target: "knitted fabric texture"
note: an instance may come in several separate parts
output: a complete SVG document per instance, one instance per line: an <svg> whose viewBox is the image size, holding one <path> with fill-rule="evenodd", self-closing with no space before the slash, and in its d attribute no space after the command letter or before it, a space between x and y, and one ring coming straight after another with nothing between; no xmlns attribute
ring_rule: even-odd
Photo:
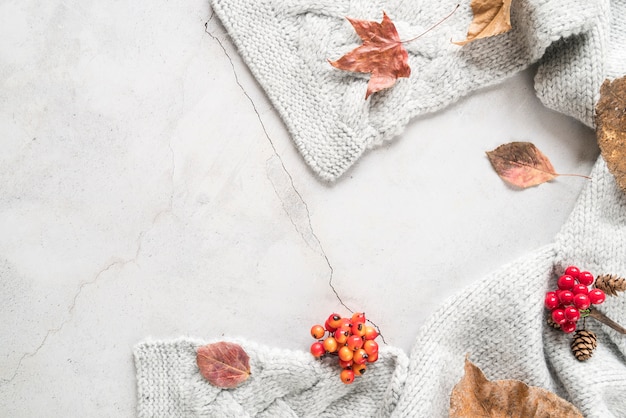
<svg viewBox="0 0 626 418"><path fill-rule="evenodd" d="M458 3L454 0L434 1L326 0L210 0L212 6L245 61L282 117L298 149L306 162L322 179L332 181L341 176L365 151L399 134L413 117L440 109L476 89L496 83L540 60L536 81L537 94L547 106L575 117L589 125L593 124L594 104L599 87L606 76L615 77L626 58L625 6L623 0L515 0L512 5L511 18L513 29L507 33L459 47L449 40L463 40L472 17L469 1L464 1L457 12L436 29L416 41L405 44L412 72L409 78L400 79L394 87L364 99L369 75L343 71L333 68L327 61L337 59L360 44L361 40L344 17L381 21L383 9L394 21L402 40L412 38L451 12Z"/></svg>
<svg viewBox="0 0 626 418"><path fill-rule="evenodd" d="M220 390L200 376L195 359L195 348L207 342L199 340L146 341L135 346L138 415L142 417L324 417L353 416L410 417L447 417L450 392L463 373L463 360L467 352L490 379L516 379L551 390L576 404L586 417L626 417L626 337L590 319L586 327L597 334L598 346L592 359L580 364L569 351L571 337L547 325L543 299L545 292L556 287L556 276L572 263L598 274L609 273L626 277L626 197L619 189L601 157L569 218L552 244L496 271L445 303L418 333L413 351L408 355L396 348L382 346L379 361L351 385L344 385L337 377L336 366L315 360L309 353L281 350L237 340L251 357L251 377L236 390ZM537 92L545 103L592 126L593 108L602 79L626 74L626 1L554 1L520 0L513 3L513 32L459 49L448 44L450 36L431 36L409 45L414 76L398 83L397 87L364 100L367 77L339 72L327 66L326 58L336 58L358 43L343 20L344 16L373 19L381 14L382 6L377 1L319 2L264 0L212 0L212 4L252 69L281 113L306 161L325 179L335 179L357 159L364 149L398 133L411 116L440 108L472 90L497 81L541 58L536 80ZM385 2L385 11L395 19L402 37L408 38L453 9L450 2L415 2ZM600 309L619 323L626 324L626 297L608 298ZM466 25L467 10L453 18L446 27L459 40L464 34L458 28Z"/></svg>
<svg viewBox="0 0 626 418"><path fill-rule="evenodd" d="M198 372L195 349L206 342L198 340L146 341L135 347L135 357L138 395L138 414L142 417L327 417L350 416L410 417L447 417L451 389L462 376L465 353L471 353L471 359L481 367L489 379L519 379L529 384L546 388L573 402L588 417L626 417L626 402L623 396L626 390L626 337L592 320L587 320L587 327L598 335L598 346L591 360L581 364L568 350L572 337L547 325L543 299L546 291L556 287L556 277L571 263L599 273L609 272L624 276L626 272L626 197L619 190L601 158L594 167L591 181L583 192L572 214L552 245L547 246L518 261L503 267L447 302L418 333L415 346L409 357L400 350L392 347L382 347L378 362L352 384L344 385L337 377L336 365L317 361L307 352L295 352L260 346L250 342L238 341L251 357L251 377L236 390L221 390L208 383ZM626 324L626 297L609 298L600 309L619 323Z"/></svg>

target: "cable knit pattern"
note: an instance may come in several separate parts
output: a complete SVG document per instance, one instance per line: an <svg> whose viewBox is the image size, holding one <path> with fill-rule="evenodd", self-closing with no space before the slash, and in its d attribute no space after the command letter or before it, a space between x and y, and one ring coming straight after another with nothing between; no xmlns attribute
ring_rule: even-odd
<svg viewBox="0 0 626 418"><path fill-rule="evenodd" d="M617 186L604 161L600 158L568 221L551 244L495 272L446 302L418 333L415 346L409 356L394 347L382 347L379 361L351 385L344 385L336 376L336 365L313 359L309 353L280 350L237 340L251 357L251 377L236 390L219 390L200 376L195 360L195 349L206 342L198 340L146 341L134 347L139 417L447 417L451 389L462 376L464 356L468 353L490 379L516 379L551 390L573 402L586 417L609 418L626 417L626 337L590 319L586 326L597 334L599 344L592 359L579 363L569 351L571 337L547 326L543 298L546 291L556 287L556 277L571 263L598 274L609 273L626 277L626 197ZM493 83L541 58L536 84L539 95L547 105L593 125L593 106L603 78L626 74L626 0L560 1L515 0L512 21L517 31L458 49L434 34L409 46L415 76L398 82L398 87L363 101L367 78L335 71L325 61L337 57L359 42L343 20L343 16L372 19L380 17L382 3L375 1L316 1L292 0L283 4L278 0L212 0L213 6L238 46L240 51L285 120L304 158L324 178L334 180L357 159L364 149L394 135L416 114L435 110L478 87ZM410 37L453 8L449 1L425 3L419 0L385 2L384 8L396 21L402 37ZM626 325L626 297L609 298L599 309L618 322ZM448 23L447 31L460 39L466 26L467 6Z"/></svg>
<svg viewBox="0 0 626 418"><path fill-rule="evenodd" d="M451 389L462 376L465 353L469 353L490 379L516 379L553 391L574 403L586 417L609 418L626 417L626 403L623 396L626 390L626 337L592 320L587 320L587 327L597 333L599 343L593 358L581 364L568 350L572 337L547 326L543 298L547 290L556 287L556 278L570 262L598 273L610 272L626 277L626 197L621 193L603 160L599 159L591 173L592 179L583 192L572 214L552 244L542 248L522 259L503 267L446 302L417 335L415 347L408 358L401 350L391 347L382 347L379 361L351 385L344 385L337 377L336 364L317 361L307 352L295 352L268 348L244 341L238 341L251 356L251 377L236 390L221 390L212 386L201 377L195 362L195 349L206 342L182 339L169 342L150 341L139 344L135 349L138 395L138 412L141 417L327 417L347 416L406 417L447 417ZM626 297L608 298L600 309L618 322L626 325Z"/></svg>
<svg viewBox="0 0 626 418"><path fill-rule="evenodd" d="M209 384L199 373L196 363L196 348L207 342L182 339L170 342L146 342L136 347L135 354L138 388L138 416L143 417L324 417L352 416L355 404L365 416L390 416L395 409L405 382L408 360L402 350L382 346L378 362L368 370L367 377L360 378L349 386L342 383L337 377L336 363L316 361L308 352L292 352L264 347L246 341L237 341L250 356L251 377L241 386L235 390L221 390Z"/></svg>
<svg viewBox="0 0 626 418"><path fill-rule="evenodd" d="M609 68L622 65L626 56L624 45L624 5L622 0L610 4L609 0L517 0L513 2L511 16L513 29L505 34L471 43L463 47L452 44L449 39L463 40L472 17L468 0L442 25L418 40L407 44L412 75L407 79L400 79L396 86L364 100L369 75L342 71L331 67L327 59L336 59L362 43L345 17L381 21L383 9L395 22L401 38L409 40L454 10L457 1L399 0L386 1L374 0L210 0L214 10L236 45L240 54L264 89L285 122L304 160L323 179L331 181L342 175L365 151L399 134L412 117L440 109L476 89L496 83L544 58L536 80L538 94L547 106L571 115L591 125L597 89L606 75L615 75ZM609 29L610 19L618 19L616 30Z"/></svg>

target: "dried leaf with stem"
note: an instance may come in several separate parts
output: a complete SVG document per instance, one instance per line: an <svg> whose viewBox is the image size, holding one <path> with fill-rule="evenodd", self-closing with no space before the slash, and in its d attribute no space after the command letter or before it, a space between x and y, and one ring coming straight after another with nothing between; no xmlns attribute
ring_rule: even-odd
<svg viewBox="0 0 626 418"><path fill-rule="evenodd" d="M559 176L575 176L589 179L588 176L577 174L562 174L556 173L553 166L548 158L533 144L529 142L512 142L500 146L493 150L486 153L493 167L498 175L509 184L522 188L526 188L538 185L551 180Z"/></svg>
<svg viewBox="0 0 626 418"><path fill-rule="evenodd" d="M466 356L465 363L465 373L463 377L454 387L451 395L449 417L454 418L483 417L543 417L582 418L583 416L575 406L547 390L542 388L530 386L519 380L507 380L489 381L479 367L475 366Z"/></svg>
<svg viewBox="0 0 626 418"><path fill-rule="evenodd" d="M512 0L472 0L471 7L474 17L469 27L467 35L465 40L452 43L463 46L476 40L501 34L507 32L512 28L510 18L511 4Z"/></svg>
<svg viewBox="0 0 626 418"><path fill-rule="evenodd" d="M383 18L380 23L373 21L346 18L352 25L358 35L363 41L362 45L354 49L335 61L328 61L332 66L339 69L353 72L370 73L371 77L368 83L365 99L374 93L393 86L398 78L410 76L411 72L408 62L408 53L403 45L418 39L439 25L453 14L459 6L458 4L451 13L440 21L416 37L402 41L392 20L383 11Z"/></svg>

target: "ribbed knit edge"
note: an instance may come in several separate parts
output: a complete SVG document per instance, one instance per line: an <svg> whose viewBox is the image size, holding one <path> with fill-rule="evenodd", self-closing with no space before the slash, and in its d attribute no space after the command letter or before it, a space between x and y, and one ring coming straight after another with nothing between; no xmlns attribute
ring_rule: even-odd
<svg viewBox="0 0 626 418"><path fill-rule="evenodd" d="M361 155L365 149L366 139L340 122L332 127L305 115L325 105L316 101L314 96L307 94L307 90L316 84L310 82L314 77L309 68L300 64L296 45L292 44L291 37L283 31L283 23L273 9L271 1L259 0L254 2L211 0L213 9L229 33L241 56L280 114L305 162L325 181L334 181L350 167ZM319 156L316 150L318 147L324 149L324 154Z"/></svg>

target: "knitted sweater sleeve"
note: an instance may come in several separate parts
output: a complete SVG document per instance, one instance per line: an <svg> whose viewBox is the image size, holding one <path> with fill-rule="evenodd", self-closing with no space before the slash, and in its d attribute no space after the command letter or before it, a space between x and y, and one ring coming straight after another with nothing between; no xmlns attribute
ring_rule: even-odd
<svg viewBox="0 0 626 418"><path fill-rule="evenodd" d="M369 75L336 70L327 61L336 59L361 43L345 17L381 21L383 9L394 21L402 39L409 39L450 13L458 2L451 0L378 1L364 0L339 1L269 0L211 0L211 5L236 45L240 54L280 114L304 160L322 179L332 181L340 176L369 148L375 147L399 134L413 117L438 110L479 88L499 82L538 61L549 51L538 79L539 93L546 104L592 124L594 94L605 73L598 65L605 53L608 30L603 28L608 18L609 0L515 0L511 13L513 29L508 33L458 47L449 39L464 39L472 15L468 2L464 2L456 13L434 31L416 41L406 44L412 73L409 78L400 79L394 87L364 99Z"/></svg>
<svg viewBox="0 0 626 418"><path fill-rule="evenodd" d="M137 381L137 398L138 416L143 417L324 417L332 418L340 416L390 416L396 406L405 382L408 360L402 351L392 347L382 348L376 367L370 367L367 379L362 379L349 386L342 383L337 377L336 363L316 361L308 352L296 352L261 346L248 341L237 341L250 356L251 377L236 390L222 390L211 385L200 375L196 363L196 348L208 342L188 339L179 339L171 341L147 341L137 345L134 352Z"/></svg>
<svg viewBox="0 0 626 418"><path fill-rule="evenodd" d="M516 379L554 391L574 403L588 417L608 418L626 416L626 402L622 399L626 386L626 338L589 319L586 326L598 335L598 347L592 359L581 364L569 351L571 336L547 326L543 297L548 288L554 288L557 275L570 263L598 272L606 272L626 276L626 199L615 183L603 160L599 159L592 173L592 179L583 192L570 218L552 244L498 270L445 303L419 332L409 358L399 349L387 346L381 350L380 360L361 378L351 385L345 385L337 379L335 365L317 361L307 352L279 350L244 341L239 342L251 356L251 377L236 390L221 390L212 386L201 377L195 362L195 350L204 341L183 339L171 341L145 341L135 348L139 416L144 417L170 416L253 417L325 417L348 416L438 417L447 415L451 390L463 373L463 361L466 354L483 369L489 379ZM626 325L626 297L608 299L602 306L604 313Z"/></svg>
<svg viewBox="0 0 626 418"><path fill-rule="evenodd" d="M195 350L204 340L144 341L135 347L138 414L142 417L180 416L189 417L308 417L364 416L425 417L447 416L450 391L463 372L463 359L467 353L491 379L517 379L552 390L576 404L587 417L626 417L626 362L626 338L589 319L586 326L598 335L598 347L591 360L580 364L569 352L570 337L547 326L542 302L545 291L555 287L556 276L570 263L594 272L626 276L626 199L600 157L568 221L551 244L501 268L445 303L419 332L409 357L394 347L384 347L374 368L352 385L343 385L336 377L335 366L314 360L308 353L279 350L240 340L251 359L251 377L236 390L219 390L201 378L195 362ZM411 49L411 65L421 70L419 78L400 81L399 86L366 103L363 99L366 78L338 73L325 62L357 44L342 17L372 18L383 9L377 1L342 1L211 0L214 8L253 71L284 118L303 157L321 177L333 180L343 173L366 148L397 133L411 116L438 108L480 86L493 83L541 58L536 80L537 93L546 104L593 126L593 110L599 85L605 77L612 78L626 74L626 3L622 0L573 1L519 0L512 18L518 29L459 51L428 38ZM401 35L419 33L423 25L445 14L453 4L447 1L429 3L433 7L420 7L422 1L387 3L386 12L396 19ZM609 298L600 308L616 321L626 325L626 298ZM449 29L460 34L461 21L451 20ZM490 57L488 51L506 55L507 59Z"/></svg>
<svg viewBox="0 0 626 418"><path fill-rule="evenodd" d="M491 379L516 379L554 391L578 406L586 417L610 418L626 416L626 404L622 395L626 389L626 337L590 319L585 326L598 335L598 347L592 359L581 363L570 352L572 337L547 325L543 299L546 291L556 288L556 278L572 263L594 272L626 275L626 197L618 188L601 157L591 173L592 179L582 193L572 214L552 244L500 269L449 301L420 332L410 357L409 376L395 416L446 416L449 405L449 395L454 384L462 376L464 356L467 352ZM618 322L626 325L626 297L608 299L599 309Z"/></svg>

